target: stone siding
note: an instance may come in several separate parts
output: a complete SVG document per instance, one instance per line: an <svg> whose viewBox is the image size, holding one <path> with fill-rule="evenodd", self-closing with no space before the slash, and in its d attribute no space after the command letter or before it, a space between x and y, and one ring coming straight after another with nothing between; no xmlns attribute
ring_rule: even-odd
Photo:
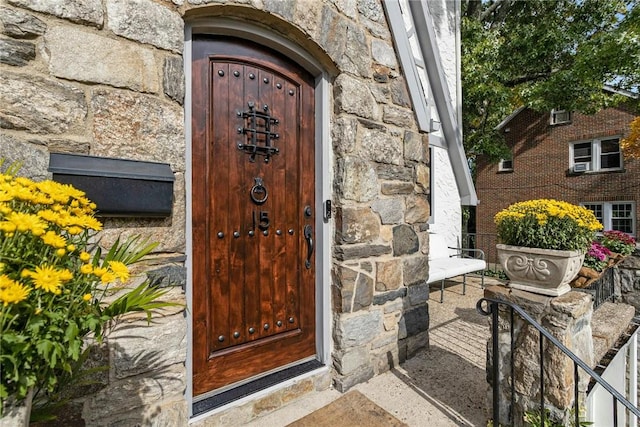
<svg viewBox="0 0 640 427"><path fill-rule="evenodd" d="M484 297L516 304L521 308L560 342L592 369L607 365L607 355L610 350L619 348L621 340L629 338L628 332L634 313L634 307L623 303L605 302L594 311L592 296L586 292L572 291L558 297L550 297L500 286L491 286L485 289ZM536 413L540 406L540 332L517 314L512 314L506 306L500 306L498 316L498 331L499 379L498 390L500 410L499 419L502 424L524 425L524 416L526 412ZM578 398L579 406L584 407L587 389L591 378L580 369L578 383L579 396L574 395L574 363L561 350L545 339L542 354L544 369L544 393L545 405L554 421L567 426L572 422L574 401ZM492 397L493 387L492 367L495 360L490 338L487 349L487 378L490 385L489 392ZM614 375L626 377L626 373L614 371ZM514 399L511 401L511 387L514 383ZM511 374L513 359L514 379ZM619 390L624 396L625 390Z"/></svg>
<svg viewBox="0 0 640 427"><path fill-rule="evenodd" d="M243 21L252 17L313 54L320 64L329 64L332 79L328 106L334 164L325 179L332 181L335 225L332 247L331 279L322 285L331 289L332 360L328 361L334 386L343 391L399 364L428 343L427 229L431 210L427 200L430 176L427 135L419 134L380 0L248 0L226 1L194 0L0 0L0 156L10 162L23 161L22 174L38 179L47 178L48 153L61 152L169 163L175 177L172 217L152 220L122 218L105 220L104 243L111 244L118 234L144 234L159 242L157 263L148 266L147 277L173 288L171 298L183 303L186 286L186 201L185 188L186 156L184 112L185 78L183 71L184 22L192 17L227 16ZM187 382L185 365L188 340L184 312L169 312L148 327L135 328L136 336L116 331L109 341L107 354L110 369L100 388L82 397L73 407L88 425L186 425L189 411L184 396ZM217 423L241 413L244 421L274 409L307 392L330 386L323 375L310 382L304 382L260 400L216 415Z"/></svg>

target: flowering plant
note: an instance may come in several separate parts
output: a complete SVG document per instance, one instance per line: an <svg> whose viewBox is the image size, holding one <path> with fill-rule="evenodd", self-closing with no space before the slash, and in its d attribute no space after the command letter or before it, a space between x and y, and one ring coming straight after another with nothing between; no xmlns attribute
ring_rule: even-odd
<svg viewBox="0 0 640 427"><path fill-rule="evenodd" d="M19 400L25 397L30 389L51 391L64 375L70 374L90 338L100 341L106 334L112 322L124 313L135 311L146 312L148 320L153 309L175 304L156 301L166 292L149 286L147 281L116 298L113 294L116 283L124 284L131 276L127 265L137 261L154 249L157 244L150 244L135 237L122 242L118 240L104 255L98 245L91 243L92 238L103 226L94 216L95 205L86 198L83 192L71 186L50 181L34 182L29 179L15 176L15 167L0 174L0 366L0 401L10 397ZM105 299L108 295L112 301L107 304Z"/></svg>
<svg viewBox="0 0 640 427"><path fill-rule="evenodd" d="M611 251L605 246L596 241L593 241L589 249L585 255L583 266L591 268L599 272L603 271L608 264L608 258L610 254L611 256Z"/></svg>
<svg viewBox="0 0 640 427"><path fill-rule="evenodd" d="M609 230L604 232L601 240L602 244L608 248L612 252L620 253L624 256L630 255L635 248L636 242L634 238L630 236L623 232L614 230Z"/></svg>
<svg viewBox="0 0 640 427"><path fill-rule="evenodd" d="M588 249L595 236L595 232L603 228L591 210L562 201L550 199L539 199L515 203L495 215L494 220L496 224L498 238L501 243L509 245L561 250L576 250L584 252Z"/></svg>

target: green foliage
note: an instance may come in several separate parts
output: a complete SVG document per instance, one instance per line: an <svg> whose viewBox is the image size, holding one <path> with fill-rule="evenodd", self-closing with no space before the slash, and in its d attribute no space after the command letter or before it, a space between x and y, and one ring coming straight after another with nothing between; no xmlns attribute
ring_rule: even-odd
<svg viewBox="0 0 640 427"><path fill-rule="evenodd" d="M499 242L509 245L558 250L574 250L586 252L590 246L595 236L595 232L603 228L591 210L565 202L548 199L539 199L515 203L497 213L494 218Z"/></svg>
<svg viewBox="0 0 640 427"><path fill-rule="evenodd" d="M48 181L36 182L9 174L0 174L0 365L0 400L11 396L22 400L31 387L44 394L55 393L64 379L73 378L89 342L100 342L119 316L132 312L145 312L149 321L153 310L175 304L159 301L166 291L151 287L145 282L131 290L122 290L131 275L127 266L138 261L157 246L137 236L122 241L118 239L105 255L91 242L95 233L101 229L101 223L94 218L95 205L85 198L82 192L70 186ZM120 281L120 287L112 286Z"/></svg>
<svg viewBox="0 0 640 427"><path fill-rule="evenodd" d="M529 411L525 412L524 419L526 427L567 427L565 424L557 422L551 418L549 409L545 409L545 418L543 423L540 411ZM593 422L583 421L581 420L578 427L587 427L593 425ZM573 416L571 416L571 422L568 427L575 427L575 422ZM571 411L571 415L575 412Z"/></svg>
<svg viewBox="0 0 640 427"><path fill-rule="evenodd" d="M640 4L635 0L530 0L526 1L480 0L466 0L464 4L461 32L462 48L463 125L466 152L471 158L482 153L495 160L507 157L508 152L502 137L494 128L518 107L526 106L540 112L547 112L554 108L591 113L629 99L603 92L603 85L610 85L623 90L637 90L640 80L640 51L637 47L640 39Z"/></svg>
<svg viewBox="0 0 640 427"><path fill-rule="evenodd" d="M636 242L633 237L623 232L614 230L609 230L604 232L600 243L612 252L615 252L626 256L630 255L634 250L636 246Z"/></svg>

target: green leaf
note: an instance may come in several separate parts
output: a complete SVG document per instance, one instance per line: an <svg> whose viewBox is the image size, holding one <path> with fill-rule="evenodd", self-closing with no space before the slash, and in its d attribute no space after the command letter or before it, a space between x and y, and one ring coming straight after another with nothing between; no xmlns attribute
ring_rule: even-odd
<svg viewBox="0 0 640 427"><path fill-rule="evenodd" d="M118 238L104 258L104 262L113 261L119 261L127 265L137 262L158 246L158 242L149 243L149 238L142 239L142 235L137 235L129 238L122 243L120 243L120 239Z"/></svg>
<svg viewBox="0 0 640 427"><path fill-rule="evenodd" d="M166 307L175 306L183 306L178 303L157 301L168 291L152 287L150 287L147 280L129 292L121 296L104 308L103 313L110 318L114 318L123 314L133 312L146 312L148 322L150 321L153 310Z"/></svg>
<svg viewBox="0 0 640 427"><path fill-rule="evenodd" d="M78 336L79 330L78 325L74 322L70 322L65 331L65 342L70 342L74 340Z"/></svg>

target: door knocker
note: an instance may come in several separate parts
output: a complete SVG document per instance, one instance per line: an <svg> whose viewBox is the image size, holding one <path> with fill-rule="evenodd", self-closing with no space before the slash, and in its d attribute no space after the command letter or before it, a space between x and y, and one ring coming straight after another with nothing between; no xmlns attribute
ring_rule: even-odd
<svg viewBox="0 0 640 427"><path fill-rule="evenodd" d="M250 191L250 196L252 200L255 204L261 205L267 200L268 196L268 192L261 177L254 178L255 183Z"/></svg>

